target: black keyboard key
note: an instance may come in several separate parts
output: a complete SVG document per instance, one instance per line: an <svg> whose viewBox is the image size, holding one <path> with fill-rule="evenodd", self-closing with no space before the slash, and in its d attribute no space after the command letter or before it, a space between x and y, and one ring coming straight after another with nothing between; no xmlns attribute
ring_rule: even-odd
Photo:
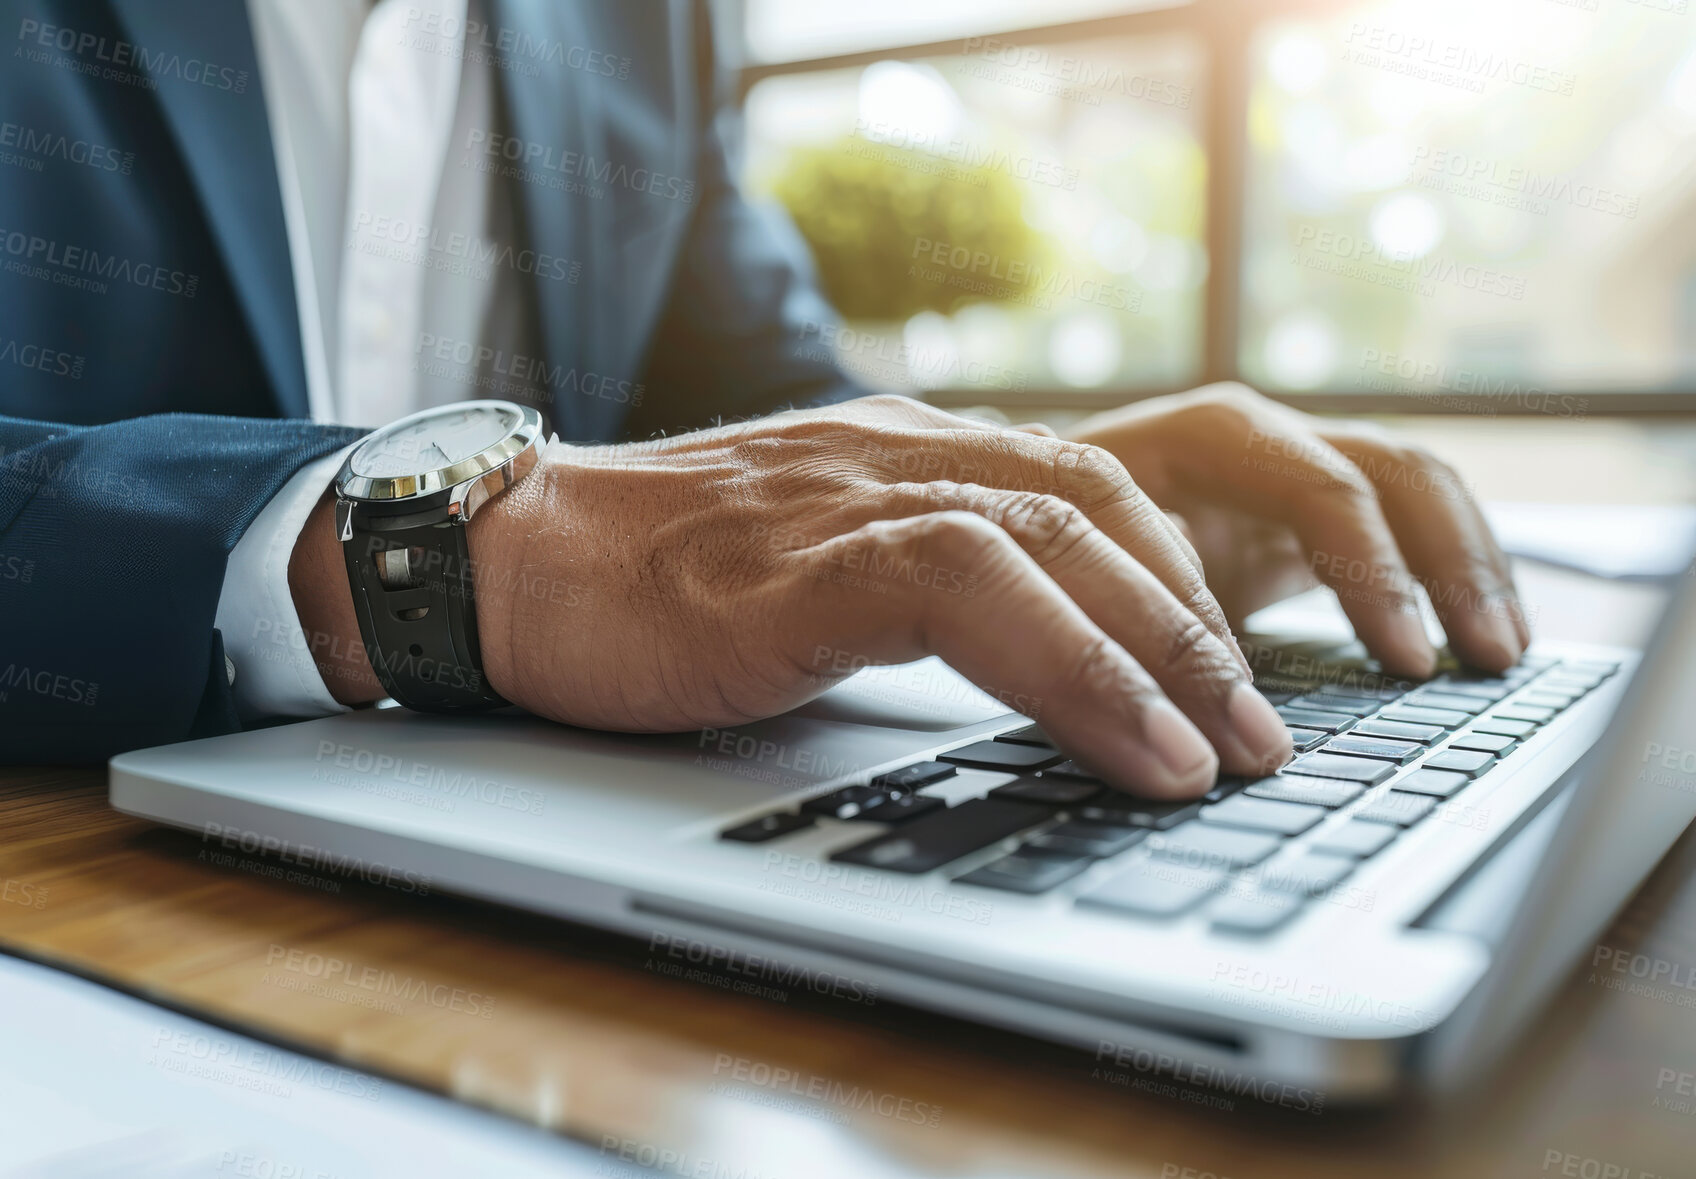
<svg viewBox="0 0 1696 1179"><path fill-rule="evenodd" d="M1459 694L1444 693L1432 690L1422 690L1406 697L1401 703L1408 706L1424 707L1461 712L1474 715L1485 710L1490 706L1490 702L1476 697Z"/></svg>
<svg viewBox="0 0 1696 1179"><path fill-rule="evenodd" d="M1280 836L1244 831L1193 821L1162 833L1150 845L1157 857L1179 861L1192 867L1215 868L1237 868L1251 866L1270 856L1281 844Z"/></svg>
<svg viewBox="0 0 1696 1179"><path fill-rule="evenodd" d="M1324 712L1335 712L1360 718L1377 711L1383 703L1377 700L1337 695L1310 694L1291 701L1289 707L1297 709L1314 709Z"/></svg>
<svg viewBox="0 0 1696 1179"><path fill-rule="evenodd" d="M1054 743L1038 725L1032 724L1005 734L1001 734L994 739L1003 742L1039 746L1054 747Z"/></svg>
<svg viewBox="0 0 1696 1179"><path fill-rule="evenodd" d="M1439 726L1411 724L1373 718L1363 722L1350 732L1350 736L1369 736L1416 742L1422 745L1429 745L1442 739L1447 731Z"/></svg>
<svg viewBox="0 0 1696 1179"><path fill-rule="evenodd" d="M1257 890L1245 895L1230 894L1220 898L1209 907L1207 914L1212 929L1218 932L1247 936L1263 935L1274 931L1286 923L1302 909L1305 898L1295 892L1273 892Z"/></svg>
<svg viewBox="0 0 1696 1179"><path fill-rule="evenodd" d="M800 811L808 815L828 817L843 820L852 820L860 818L883 804L895 795L891 792L878 787L863 785L852 785L806 801L800 805Z"/></svg>
<svg viewBox="0 0 1696 1179"><path fill-rule="evenodd" d="M1200 821L1288 836L1301 834L1325 818L1327 813L1323 807L1245 796L1229 799L1202 809Z"/></svg>
<svg viewBox="0 0 1696 1179"><path fill-rule="evenodd" d="M1079 804L1103 793L1103 786L1093 781L1062 777L1043 776L1023 778L991 790L989 796L1056 807L1067 807Z"/></svg>
<svg viewBox="0 0 1696 1179"><path fill-rule="evenodd" d="M1468 732L1457 735L1447 748L1487 752L1497 756L1503 756L1517 744L1516 739L1506 735L1474 732Z"/></svg>
<svg viewBox="0 0 1696 1179"><path fill-rule="evenodd" d="M1370 801L1365 808L1353 815L1356 820L1387 824L1399 827L1410 827L1424 817L1437 805L1437 798L1424 795L1392 791L1382 797Z"/></svg>
<svg viewBox="0 0 1696 1179"><path fill-rule="evenodd" d="M1048 851L1103 858L1119 854L1139 842L1150 833L1146 828L1117 827L1101 824L1072 821L1059 824L1031 838L1026 846Z"/></svg>
<svg viewBox="0 0 1696 1179"><path fill-rule="evenodd" d="M1351 728L1355 722L1355 718L1349 715L1283 706L1276 709L1287 725L1316 730L1327 733L1338 733Z"/></svg>
<svg viewBox="0 0 1696 1179"><path fill-rule="evenodd" d="M720 832L722 839L739 842L752 843L762 842L813 826L816 822L812 816L790 812L774 812Z"/></svg>
<svg viewBox="0 0 1696 1179"><path fill-rule="evenodd" d="M1307 896L1316 896L1335 886L1353 872L1357 865L1354 859L1326 854L1309 852L1292 859L1276 861L1263 867L1260 872L1260 884L1263 889Z"/></svg>
<svg viewBox="0 0 1696 1179"><path fill-rule="evenodd" d="M942 798L913 794L895 795L860 817L880 823L902 823L942 808L946 805Z"/></svg>
<svg viewBox="0 0 1696 1179"><path fill-rule="evenodd" d="M1286 704L1297 696L1297 691L1263 690L1261 693L1268 703L1274 706Z"/></svg>
<svg viewBox="0 0 1696 1179"><path fill-rule="evenodd" d="M1253 797L1333 808L1345 805L1360 796L1365 788L1357 783L1331 779L1304 777L1297 775L1274 775L1249 786L1245 793Z"/></svg>
<svg viewBox="0 0 1696 1179"><path fill-rule="evenodd" d="M1397 782L1395 789L1403 792L1421 794L1439 798L1449 797L1469 784L1472 779L1470 775L1439 769L1427 769L1422 766Z"/></svg>
<svg viewBox="0 0 1696 1179"><path fill-rule="evenodd" d="M1315 730L1295 728L1286 728L1291 739L1293 752L1298 753L1306 752L1321 745L1329 738L1329 734Z"/></svg>
<svg viewBox="0 0 1696 1179"><path fill-rule="evenodd" d="M1073 778L1094 783L1098 786L1105 786L1104 782L1092 771L1072 761L1068 760L1043 769L1043 777L1062 777Z"/></svg>
<svg viewBox="0 0 1696 1179"><path fill-rule="evenodd" d="M955 882L1026 894L1042 893L1078 875L1094 862L1091 857L1032 850L1022 850L996 860L957 878Z"/></svg>
<svg viewBox="0 0 1696 1179"><path fill-rule="evenodd" d="M1468 779L1477 777L1495 765L1495 755L1488 752L1457 749L1443 749L1433 754L1422 763L1420 768L1424 770L1453 772L1465 775Z"/></svg>
<svg viewBox="0 0 1696 1179"><path fill-rule="evenodd" d="M1511 704L1496 709L1492 715L1494 719L1522 720L1537 724L1544 724L1554 719L1557 714L1556 709L1535 707L1524 705Z"/></svg>
<svg viewBox="0 0 1696 1179"><path fill-rule="evenodd" d="M956 775L958 770L955 766L935 761L924 761L882 774L872 780L872 785L890 792L909 792Z"/></svg>
<svg viewBox="0 0 1696 1179"><path fill-rule="evenodd" d="M1202 796L1201 801L1205 803L1217 803L1242 791L1255 780L1254 779L1231 776L1222 776L1216 780L1214 788Z"/></svg>
<svg viewBox="0 0 1696 1179"><path fill-rule="evenodd" d="M985 740L938 755L938 760L979 769L1017 772L1041 769L1061 761L1063 756L1049 747L1013 744L991 740Z"/></svg>
<svg viewBox="0 0 1696 1179"><path fill-rule="evenodd" d="M1325 752L1363 757L1386 761L1399 765L1404 764L1424 754L1426 750L1422 744L1385 738L1377 738L1350 733L1342 736L1331 738L1324 746Z"/></svg>
<svg viewBox="0 0 1696 1179"><path fill-rule="evenodd" d="M1072 811L1072 817L1085 822L1103 823L1108 825L1141 827L1156 830L1169 829L1196 816L1201 811L1201 803L1194 801L1176 801L1164 802L1140 799L1120 792L1111 792L1096 803L1079 807Z"/></svg>
<svg viewBox="0 0 1696 1179"><path fill-rule="evenodd" d="M1394 839L1397 833L1394 826L1378 823L1352 820L1345 824L1321 834L1313 844L1313 850L1334 855L1363 859L1375 854Z"/></svg>
<svg viewBox="0 0 1696 1179"><path fill-rule="evenodd" d="M1378 715L1382 719L1402 723L1437 726L1447 729L1460 728L1472 719L1472 714L1453 710L1424 708L1399 703L1386 708Z"/></svg>
<svg viewBox="0 0 1696 1179"><path fill-rule="evenodd" d="M1306 754L1296 758L1286 768L1289 773L1354 781L1366 785L1375 785L1396 773L1396 767L1384 761L1321 752Z"/></svg>
<svg viewBox="0 0 1696 1179"><path fill-rule="evenodd" d="M1183 913L1220 888L1229 877L1225 870L1198 868L1162 861L1144 860L1127 864L1125 868L1079 896L1078 905L1136 917L1167 918Z"/></svg>
<svg viewBox="0 0 1696 1179"><path fill-rule="evenodd" d="M904 873L926 873L1047 819L1051 812L1045 807L997 799L976 799L920 817L891 831L832 854L831 860Z"/></svg>

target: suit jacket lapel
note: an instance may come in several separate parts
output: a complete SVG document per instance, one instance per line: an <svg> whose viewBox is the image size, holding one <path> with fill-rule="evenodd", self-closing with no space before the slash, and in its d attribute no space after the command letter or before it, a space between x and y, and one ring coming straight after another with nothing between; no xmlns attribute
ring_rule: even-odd
<svg viewBox="0 0 1696 1179"><path fill-rule="evenodd" d="M244 0L177 4L154 0L109 0L133 42L157 54L197 58L235 71L240 92L199 85L175 76L159 77L154 96L172 133L239 296L268 373L279 410L288 417L309 416L295 292L287 236L264 97Z"/></svg>
<svg viewBox="0 0 1696 1179"><path fill-rule="evenodd" d="M577 283L538 278L532 283L547 362L609 372L616 338L609 301L594 295L590 283L607 280L613 273L605 256L612 243L582 230L582 200L542 184L519 183L529 247L540 253L582 264ZM529 73L515 69L499 70L511 126L506 133L560 155L569 151L604 157L604 147L591 110L595 96L579 81L579 71L554 65ZM579 27L578 5L552 0L487 0L493 28L522 28L529 36L570 46L590 43ZM555 427L562 436L586 440L608 436L613 426L604 403L586 404L591 398L558 396L552 406Z"/></svg>

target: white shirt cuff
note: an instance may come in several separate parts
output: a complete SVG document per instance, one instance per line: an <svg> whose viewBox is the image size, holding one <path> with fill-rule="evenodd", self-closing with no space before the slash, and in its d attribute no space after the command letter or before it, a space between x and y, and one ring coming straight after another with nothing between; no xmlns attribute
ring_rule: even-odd
<svg viewBox="0 0 1696 1179"><path fill-rule="evenodd" d="M353 445L302 467L256 516L230 554L214 622L221 633L237 712L244 721L275 717L308 717L350 711L329 693L312 655L313 637L303 633L287 578L290 558L310 513L328 488Z"/></svg>

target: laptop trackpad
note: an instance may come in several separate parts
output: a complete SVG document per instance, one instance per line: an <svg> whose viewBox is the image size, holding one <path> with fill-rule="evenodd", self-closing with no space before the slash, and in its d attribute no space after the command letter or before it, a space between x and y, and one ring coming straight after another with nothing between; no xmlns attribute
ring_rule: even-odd
<svg viewBox="0 0 1696 1179"><path fill-rule="evenodd" d="M986 694L938 658L932 657L899 666L866 668L788 715L796 717L924 732L942 733L1017 712L1034 713L1039 702L1017 697L1003 703Z"/></svg>

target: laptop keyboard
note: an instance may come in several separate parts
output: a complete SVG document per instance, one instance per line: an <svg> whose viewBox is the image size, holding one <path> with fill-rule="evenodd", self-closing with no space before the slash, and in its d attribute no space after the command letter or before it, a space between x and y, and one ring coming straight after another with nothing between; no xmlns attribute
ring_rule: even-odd
<svg viewBox="0 0 1696 1179"><path fill-rule="evenodd" d="M1287 724L1297 754L1277 773L1257 779L1221 778L1202 800L1153 802L1116 790L1063 756L1034 724L878 776L868 785L849 785L726 829L722 839L762 844L814 826L819 818L880 824L878 832L831 855L833 861L902 874L925 874L1021 836L1008 853L954 877L958 884L1027 895L1045 894L1105 861L1120 869L1088 882L1077 905L1137 920L1165 920L1205 908L1213 929L1245 937L1271 933L1349 877L1356 868L1487 774L1531 735L1619 670L1613 663L1530 657L1500 677L1451 672L1424 684L1314 683L1266 694ZM1020 774L1017 780L950 805L923 791L958 772L957 767Z"/></svg>

